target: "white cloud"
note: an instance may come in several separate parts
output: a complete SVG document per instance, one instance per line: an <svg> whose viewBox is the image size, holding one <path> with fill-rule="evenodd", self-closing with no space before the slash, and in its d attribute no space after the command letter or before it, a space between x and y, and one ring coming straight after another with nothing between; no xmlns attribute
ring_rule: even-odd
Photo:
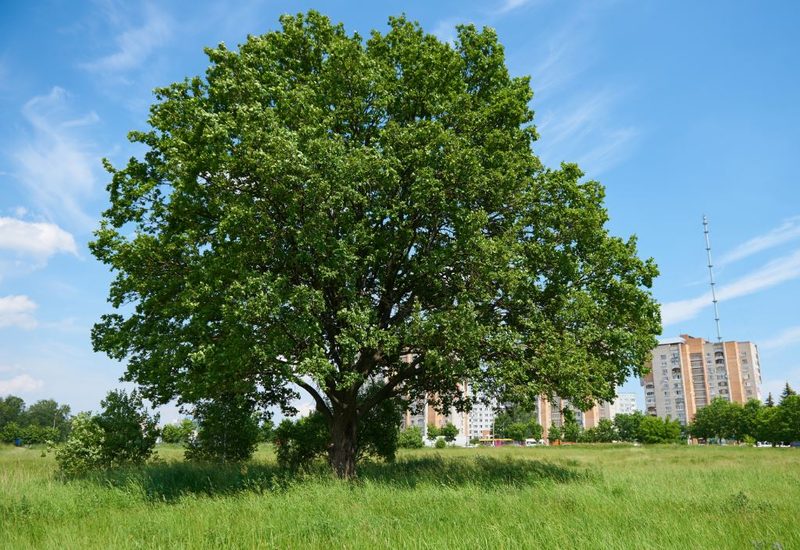
<svg viewBox="0 0 800 550"><path fill-rule="evenodd" d="M40 388L43 384L43 380L36 379L27 374L22 374L7 380L0 380L0 395L22 393L34 391Z"/></svg>
<svg viewBox="0 0 800 550"><path fill-rule="evenodd" d="M24 295L9 295L11 296L0 297L0 328L11 326L29 329L36 327L36 321L33 314L37 306L30 298Z"/></svg>
<svg viewBox="0 0 800 550"><path fill-rule="evenodd" d="M95 222L82 210L81 201L89 196L93 190L95 182L94 168L100 165L98 157L91 152L91 148L75 134L75 128L95 123L99 118L93 112L77 118L70 116L67 107L67 92L59 87L54 87L49 94L32 98L22 108L23 116L32 127L34 132L31 140L19 147L13 154L17 164L17 176L30 191L41 209L48 213L50 218L68 220L73 225L85 228L93 226Z"/></svg>
<svg viewBox="0 0 800 550"><path fill-rule="evenodd" d="M765 350L778 349L791 346L800 343L800 326L795 326L785 330L775 337L764 341L759 344L760 349Z"/></svg>
<svg viewBox="0 0 800 550"><path fill-rule="evenodd" d="M430 33L436 36L440 41L454 44L457 38L456 25L463 23L463 21L455 18L448 18L437 23L437 24Z"/></svg>
<svg viewBox="0 0 800 550"><path fill-rule="evenodd" d="M56 225L51 223L38 222L27 222L19 219L8 217L0 217L0 250L8 250L33 256L41 259L45 259L59 252L77 254L77 248L73 236Z"/></svg>
<svg viewBox="0 0 800 550"><path fill-rule="evenodd" d="M800 216L787 219L778 227L764 234L755 237L741 244L720 258L717 265L725 265L745 258L760 252L800 238Z"/></svg>
<svg viewBox="0 0 800 550"><path fill-rule="evenodd" d="M796 250L793 254L771 261L759 269L727 285L719 287L717 295L719 301L724 301L752 294L790 280L800 277L800 250ZM662 321L663 325L670 325L693 318L701 311L711 305L711 296L710 292L694 298L666 303L661 305Z"/></svg>
<svg viewBox="0 0 800 550"><path fill-rule="evenodd" d="M94 61L83 64L82 67L91 71L109 73L117 73L135 69L146 63L153 52L169 38L171 31L171 26L167 17L152 5L146 5L144 16L145 20L142 26L127 28L116 37L117 51ZM113 14L112 20L121 18L118 12L112 10Z"/></svg>
<svg viewBox="0 0 800 550"><path fill-rule="evenodd" d="M640 133L634 126L620 127L611 122L614 106L622 95L621 91L608 88L588 97L579 97L567 103L560 103L553 109L546 112L537 128L541 137L536 150L547 164L556 165L563 161L576 161L591 178L608 169L626 158L634 146Z"/></svg>
<svg viewBox="0 0 800 550"><path fill-rule="evenodd" d="M505 14L512 11L532 3L532 0L504 0L500 6L496 9L495 13L499 15Z"/></svg>

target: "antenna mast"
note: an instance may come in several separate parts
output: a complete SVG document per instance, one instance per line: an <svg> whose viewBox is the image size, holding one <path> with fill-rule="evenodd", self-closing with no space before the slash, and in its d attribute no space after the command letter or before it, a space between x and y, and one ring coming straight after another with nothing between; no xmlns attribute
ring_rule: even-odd
<svg viewBox="0 0 800 550"><path fill-rule="evenodd" d="M710 282L712 298L714 309L717 337L717 342L722 342L719 319L718 301L716 295L715 284L713 272L713 265L712 260L707 216L703 215L703 222L706 247Z"/></svg>

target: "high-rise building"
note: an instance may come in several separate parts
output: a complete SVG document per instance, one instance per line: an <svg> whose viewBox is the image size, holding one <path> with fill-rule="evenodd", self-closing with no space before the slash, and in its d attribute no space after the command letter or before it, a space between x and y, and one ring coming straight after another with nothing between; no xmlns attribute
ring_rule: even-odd
<svg viewBox="0 0 800 550"><path fill-rule="evenodd" d="M630 414L637 410L636 395L632 393L618 393L613 402L600 402L591 409L582 413L582 426L586 429L596 427L601 419L607 419L613 421L617 414Z"/></svg>
<svg viewBox="0 0 800 550"><path fill-rule="evenodd" d="M761 372L757 346L750 342L712 342L686 335L680 337L662 340L653 351L647 365L650 372L640 380L645 392L645 413L655 416L677 419L684 424L691 421L698 410L710 403L712 399L720 397L732 402L744 403L750 399L760 399Z"/></svg>

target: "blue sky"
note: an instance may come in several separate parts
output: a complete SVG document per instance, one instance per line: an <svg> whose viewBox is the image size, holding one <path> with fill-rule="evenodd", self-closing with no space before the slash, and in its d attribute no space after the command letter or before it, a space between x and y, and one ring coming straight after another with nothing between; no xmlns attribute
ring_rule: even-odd
<svg viewBox="0 0 800 550"><path fill-rule="evenodd" d="M611 231L619 235L638 234L641 254L654 257L662 270L653 291L663 306L665 335L689 334L711 338L714 334L701 221L704 213L710 218L724 339L754 340L760 347L765 391L778 392L785 380L800 388L800 188L797 175L800 119L800 42L795 25L800 21L799 2L707 2L506 0L417 2L325 2L287 1L235 2L52 1L4 3L0 27L0 395L15 393L30 402L50 396L79 410L95 409L107 390L116 387L124 366L90 350L89 328L108 308L105 301L111 274L89 254L86 245L107 202L102 156L118 165L137 151L125 140L127 131L144 128L153 88L203 72L208 63L201 48L223 42L233 48L248 36L276 28L279 14L315 8L344 23L349 31L384 30L389 15L404 13L443 39L452 38L455 24L471 22L496 28L505 47L508 65L514 75L531 75L537 124L541 138L534 148L548 166L576 160L590 177L606 184ZM178 413L167 408L163 415L168 421ZM640 393L637 380L624 387Z"/></svg>

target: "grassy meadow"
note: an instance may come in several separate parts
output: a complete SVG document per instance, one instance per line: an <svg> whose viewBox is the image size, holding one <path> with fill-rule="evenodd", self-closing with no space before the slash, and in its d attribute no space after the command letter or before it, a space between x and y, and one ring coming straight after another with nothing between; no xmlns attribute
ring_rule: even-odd
<svg viewBox="0 0 800 550"><path fill-rule="evenodd" d="M757 448L590 446L528 448L419 450L402 452L395 464L365 464L356 483L334 480L324 471L290 479L277 470L269 447L260 448L255 459L244 467L201 466L183 463L181 449L160 446L159 461L144 468L112 472L76 480L62 480L53 458L40 450L0 446L0 548L523 548L527 547L612 549L617 548L800 548L800 449Z"/></svg>

